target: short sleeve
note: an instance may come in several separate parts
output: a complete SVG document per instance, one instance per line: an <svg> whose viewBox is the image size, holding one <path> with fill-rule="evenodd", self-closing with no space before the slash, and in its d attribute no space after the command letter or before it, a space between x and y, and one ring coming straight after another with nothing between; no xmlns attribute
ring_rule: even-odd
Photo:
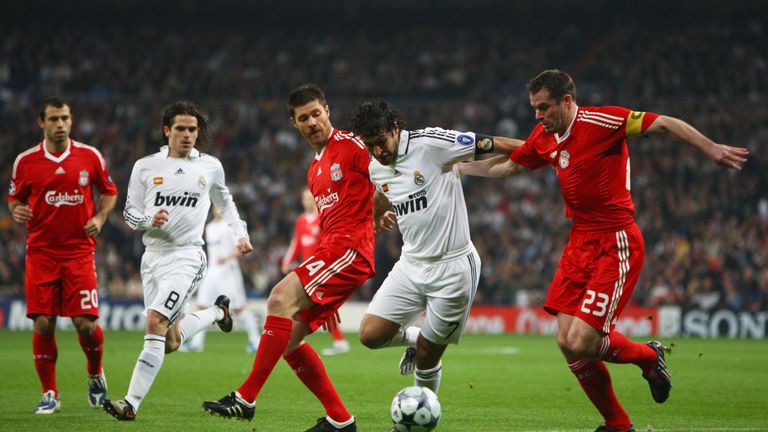
<svg viewBox="0 0 768 432"><path fill-rule="evenodd" d="M15 161L11 179L10 180L8 192L8 202L13 201L18 201L24 203L26 203L30 193L31 186L26 179L25 175L24 165L21 161L19 156Z"/></svg>
<svg viewBox="0 0 768 432"><path fill-rule="evenodd" d="M537 150L537 144L543 139L541 131L544 131L539 124L521 146L510 154L510 160L517 164L532 170L540 168L549 164L551 162L541 157L541 156Z"/></svg>

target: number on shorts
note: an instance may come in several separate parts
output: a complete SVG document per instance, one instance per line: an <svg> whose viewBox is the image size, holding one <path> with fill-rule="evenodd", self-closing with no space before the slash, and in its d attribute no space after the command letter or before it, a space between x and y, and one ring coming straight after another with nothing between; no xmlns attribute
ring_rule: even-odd
<svg viewBox="0 0 768 432"><path fill-rule="evenodd" d="M312 276L325 266L325 262L323 260L319 260L314 262L310 263L305 266L309 271L308 276Z"/></svg>
<svg viewBox="0 0 768 432"><path fill-rule="evenodd" d="M81 309L90 309L98 307L98 300L97 289L91 290L80 290L78 293L82 295L81 302Z"/></svg>
<svg viewBox="0 0 768 432"><path fill-rule="evenodd" d="M178 293L174 291L172 291L169 295L169 296L165 303L165 307L170 310L173 309L179 298L180 297Z"/></svg>
<svg viewBox="0 0 768 432"><path fill-rule="evenodd" d="M611 298L607 294L601 293L596 293L592 290L587 290L586 297L581 306L581 311L588 314L592 314L599 317L605 315L606 310L606 306ZM591 309L587 306L590 306L594 303L596 298L599 300L597 302L594 306L600 310Z"/></svg>
<svg viewBox="0 0 768 432"><path fill-rule="evenodd" d="M460 322L450 322L452 323L448 323L448 326L453 328L444 339L449 339L454 332L458 329L459 323Z"/></svg>

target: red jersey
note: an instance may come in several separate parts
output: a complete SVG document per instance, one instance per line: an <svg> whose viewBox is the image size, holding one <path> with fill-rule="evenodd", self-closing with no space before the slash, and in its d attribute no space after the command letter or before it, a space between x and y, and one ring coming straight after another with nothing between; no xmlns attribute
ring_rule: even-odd
<svg viewBox="0 0 768 432"><path fill-rule="evenodd" d="M289 247L283 259L283 265L289 265L298 259L303 261L310 257L317 245L320 234L320 219L318 214L310 214L304 213L297 218L294 227L294 234Z"/></svg>
<svg viewBox="0 0 768 432"><path fill-rule="evenodd" d="M577 107L575 118L562 136L546 133L542 125L538 123L522 146L509 156L512 161L532 170L547 165L553 165L558 176L566 210L566 217L574 219L574 229L589 231L614 230L632 224L635 209L630 192L630 165L626 137L643 134L659 115L654 113L632 111L623 107L608 106L604 107Z"/></svg>
<svg viewBox="0 0 768 432"><path fill-rule="evenodd" d="M308 185L318 208L321 232L318 247L328 242L336 246L352 247L365 258L373 268L374 264L374 242L372 196L374 187L369 178L368 166L370 162L370 155L362 141L351 133L337 130L333 128L328 143L321 153L316 155L309 168L307 175Z"/></svg>
<svg viewBox="0 0 768 432"><path fill-rule="evenodd" d="M15 200L30 206L34 217L27 223L28 232L27 247L37 249L54 257L64 259L76 257L94 253L96 240L86 235L84 227L89 219L96 214L92 189L94 185L102 195L117 195L117 189L109 174L104 160L99 151L92 147L71 139L68 148L60 154L50 153L42 142L18 155L13 166L8 198L9 202Z"/></svg>

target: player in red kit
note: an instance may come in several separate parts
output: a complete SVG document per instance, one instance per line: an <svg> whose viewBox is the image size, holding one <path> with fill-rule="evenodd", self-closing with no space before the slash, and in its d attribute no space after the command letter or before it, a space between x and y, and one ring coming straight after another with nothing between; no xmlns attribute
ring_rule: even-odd
<svg viewBox="0 0 768 432"><path fill-rule="evenodd" d="M117 189L109 175L104 159L97 149L70 139L72 120L69 105L62 99L54 97L44 100L37 122L44 132L44 140L18 155L13 166L8 199L9 208L14 221L26 224L28 231L25 266L26 270L25 288L27 303L27 316L34 321L33 348L35 367L42 385L43 397L34 412L38 414L51 414L60 411L59 393L56 384L57 347L55 337L57 316L71 317L78 334L80 344L86 356L89 379L88 395L91 406L100 407L106 396L107 387L102 368L103 333L96 321L98 317L98 291L94 260L95 240L116 202ZM94 203L92 187L97 187L101 195L98 212Z"/></svg>
<svg viewBox="0 0 768 432"><path fill-rule="evenodd" d="M290 245L283 258L281 265L281 270L283 274L288 274L292 269L293 263L297 261L302 262L312 255L317 245L320 235L320 221L314 199L309 189L304 188L301 199L304 211L296 220L294 226L294 233ZM324 355L333 355L345 353L349 351L350 345L337 325L329 325L328 330L333 339L333 345L320 351Z"/></svg>
<svg viewBox="0 0 768 432"><path fill-rule="evenodd" d="M557 316L558 327L557 342L570 368L588 397L605 419L595 432L635 431L628 415L616 398L605 362L636 364L642 371L642 376L648 381L653 399L660 404L668 398L672 385L665 361L665 348L658 340L643 344L631 341L613 327L632 293L640 273L644 255L643 236L633 219L634 207L630 193L630 164L626 138L642 134L668 134L703 151L715 163L739 171L748 156L748 150L716 143L685 122L676 118L614 106L596 107L579 107L575 101L575 86L570 76L558 70L547 70L528 83L529 96L538 123L522 146L510 155L463 164L458 168L461 174L501 177L517 174L525 168L534 169L550 165L556 169L566 207L566 216L574 220L569 242L564 251L544 304L545 311Z"/></svg>
<svg viewBox="0 0 768 432"><path fill-rule="evenodd" d="M237 390L217 401L203 402L204 409L221 416L253 419L255 400L281 355L309 390L319 399L328 414L305 432L338 431L356 431L355 419L347 410L330 380L319 356L304 338L325 324L336 320L338 309L357 287L374 275L374 239L372 197L374 188L369 179L368 168L370 157L366 147L353 134L333 128L330 122L330 111L322 90L312 83L295 88L288 96L288 105L292 122L316 153L307 173L308 185L318 209L320 221L320 239L312 255L280 281L272 290L267 302L267 314L263 332L250 375Z"/></svg>

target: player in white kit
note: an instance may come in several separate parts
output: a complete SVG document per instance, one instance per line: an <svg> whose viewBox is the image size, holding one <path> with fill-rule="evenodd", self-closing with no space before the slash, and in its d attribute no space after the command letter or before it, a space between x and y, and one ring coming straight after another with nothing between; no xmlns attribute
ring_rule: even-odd
<svg viewBox="0 0 768 432"><path fill-rule="evenodd" d="M207 224L205 229L208 269L198 291L197 298L198 309L203 310L213 306L216 298L221 295L226 295L230 300L230 310L234 312L234 317L238 319L248 336L247 352L251 353L255 352L259 341L259 331L254 313L247 307L247 300L242 273L238 260L240 254L237 248L237 240L233 231L222 219L221 215L215 206L211 208L213 219ZM205 327L179 348L180 351L203 352L206 331Z"/></svg>
<svg viewBox="0 0 768 432"><path fill-rule="evenodd" d="M163 111L163 136L167 144L159 152L136 161L130 178L124 214L125 221L132 229L144 231L143 240L145 251L140 265L147 319L143 348L134 369L126 397L120 400L104 400L104 410L119 420L134 420L139 407L149 390L163 363L164 355L177 350L180 344L204 328L216 322L223 331L231 331L232 321L229 312L229 298L220 295L212 308L184 315L185 306L196 290L206 271L206 259L203 249L203 231L211 203L221 210L222 217L238 238L237 249L242 255L252 250L245 224L240 218L236 206L226 185L224 172L220 160L194 149L199 137L203 141L207 133L207 117L191 102L176 102Z"/></svg>
<svg viewBox="0 0 768 432"><path fill-rule="evenodd" d="M407 375L413 372L415 384L437 391L441 377L441 358L448 343L459 343L479 281L481 261L470 239L467 211L460 178L453 166L459 162L474 159L475 154L496 151L509 153L523 142L517 140L435 128L407 131L400 113L391 109L383 102L361 104L350 122L352 131L361 137L374 158L369 165L370 178L376 187L374 212L377 225L390 223L387 216L389 208L394 210L404 243L400 258L371 301L360 327L361 343L372 349L394 346L409 346L400 364L401 374ZM407 326L423 312L424 320L420 327Z"/></svg>

